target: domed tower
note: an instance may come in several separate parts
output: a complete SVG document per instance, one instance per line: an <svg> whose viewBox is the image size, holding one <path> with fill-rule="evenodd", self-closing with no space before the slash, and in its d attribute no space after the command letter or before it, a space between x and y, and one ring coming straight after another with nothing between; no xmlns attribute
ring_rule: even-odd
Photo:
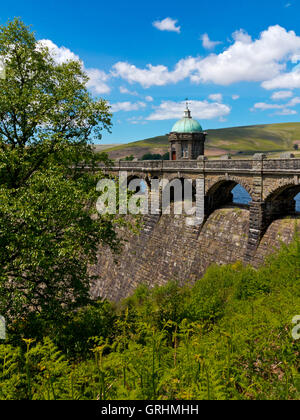
<svg viewBox="0 0 300 420"><path fill-rule="evenodd" d="M183 118L176 122L168 136L170 144L170 148L169 150L170 156L170 160L186 160L197 159L199 155L204 155L204 144L207 133L203 132L202 128L198 121L194 120L191 116L191 112L188 107L188 103L187 102Z"/></svg>

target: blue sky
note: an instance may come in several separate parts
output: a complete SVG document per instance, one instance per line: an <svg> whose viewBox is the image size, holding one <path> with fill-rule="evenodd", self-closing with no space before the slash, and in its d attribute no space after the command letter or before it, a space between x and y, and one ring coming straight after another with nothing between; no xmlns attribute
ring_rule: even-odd
<svg viewBox="0 0 300 420"><path fill-rule="evenodd" d="M241 0L179 1L175 0L143 2L139 1L74 1L67 0L42 2L31 0L16 0L1 3L0 24L16 16L20 17L35 30L37 39L44 40L58 60L77 58L81 60L91 79L89 87L95 96L101 96L109 101L114 112L112 134L103 133L103 143L127 142L167 133L184 110L184 98L189 97L192 115L199 120L204 129L243 125L298 121L300 110L300 56L300 0Z"/></svg>

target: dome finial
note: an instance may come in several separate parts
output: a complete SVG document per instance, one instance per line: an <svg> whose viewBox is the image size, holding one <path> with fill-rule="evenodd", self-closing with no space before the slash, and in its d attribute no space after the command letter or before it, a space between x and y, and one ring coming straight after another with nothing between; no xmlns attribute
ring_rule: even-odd
<svg viewBox="0 0 300 420"><path fill-rule="evenodd" d="M188 99L187 97L186 99L186 110L184 112L184 118L192 118L191 115L191 111L189 109L188 104L189 106Z"/></svg>

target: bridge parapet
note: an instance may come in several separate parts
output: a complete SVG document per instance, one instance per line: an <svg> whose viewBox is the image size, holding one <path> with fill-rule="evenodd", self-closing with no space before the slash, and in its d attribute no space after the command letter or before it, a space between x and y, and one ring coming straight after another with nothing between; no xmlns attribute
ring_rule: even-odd
<svg viewBox="0 0 300 420"><path fill-rule="evenodd" d="M292 171L293 173L300 174L300 159L293 158L287 159L265 159L260 160L256 159L247 159L213 160L204 160L170 161L159 160L151 161L116 161L113 166L107 167L103 164L98 165L99 168L113 171L127 170L140 172L155 171L187 171L191 170L197 172L198 169L202 171L226 171L230 170L235 171L246 171L253 172L257 171L259 172L263 171L270 172L270 171L278 173L282 171Z"/></svg>
<svg viewBox="0 0 300 420"><path fill-rule="evenodd" d="M289 159L267 159L263 161L263 169L266 170L291 170L300 171L300 159L291 158Z"/></svg>

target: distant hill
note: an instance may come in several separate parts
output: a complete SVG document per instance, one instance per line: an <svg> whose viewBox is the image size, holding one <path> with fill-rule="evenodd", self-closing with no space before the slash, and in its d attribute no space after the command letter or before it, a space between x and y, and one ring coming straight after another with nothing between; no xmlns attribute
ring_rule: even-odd
<svg viewBox="0 0 300 420"><path fill-rule="evenodd" d="M297 154L294 150L294 145L298 143L300 155L300 123L282 123L278 124L256 125L209 130L207 130L206 155L211 157L229 153L243 157L258 152L267 152L275 155L285 151L292 151ZM168 140L167 136L159 136L155 137L133 142L127 144L109 145L101 145L101 151L106 151L112 159L117 159L132 155L137 158L141 158L145 153L157 153L164 154L168 149Z"/></svg>

